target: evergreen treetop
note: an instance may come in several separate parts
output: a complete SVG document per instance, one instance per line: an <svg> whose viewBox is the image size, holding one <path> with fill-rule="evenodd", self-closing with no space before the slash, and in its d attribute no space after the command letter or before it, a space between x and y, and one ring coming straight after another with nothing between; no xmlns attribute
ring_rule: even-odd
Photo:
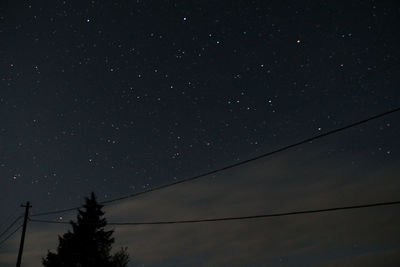
<svg viewBox="0 0 400 267"><path fill-rule="evenodd" d="M107 224L102 207L96 200L93 192L89 198L85 198L85 203L83 206L83 210L79 209L76 222L71 221L72 230L59 237L59 243L56 254L48 251L47 257L42 259L43 267L126 267L128 263L129 259L126 249L122 249L113 255L111 255L112 244L116 241L112 238L113 230L105 231L104 228Z"/></svg>

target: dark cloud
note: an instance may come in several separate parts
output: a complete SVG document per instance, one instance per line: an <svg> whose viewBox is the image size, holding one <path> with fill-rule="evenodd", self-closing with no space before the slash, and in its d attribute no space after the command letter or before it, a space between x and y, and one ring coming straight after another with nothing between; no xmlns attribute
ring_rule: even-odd
<svg viewBox="0 0 400 267"><path fill-rule="evenodd" d="M245 265L314 264L319 265L344 263L359 265L369 257L379 259L391 251L399 251L397 227L400 221L399 207L381 207L364 209L243 221L221 222L184 225L140 226L115 226L116 246L128 246L134 263L150 266L162 266L166 264L215 266L228 265ZM370 169L371 160L363 154L355 154L332 158L322 157L328 148L315 150L310 146L272 158L260 161L203 180L177 186L105 207L108 221L137 221L187 219L234 216L320 208L396 199L400 188L396 170L399 162L387 162L378 168ZM54 249L57 241L56 236L66 230L68 226L40 225L31 223L26 245L27 266L37 266L39 259L45 254L47 249ZM5 254L3 262L13 263L15 254ZM355 179L354 162L358 165ZM399 258L391 254L390 259L395 260ZM17 238L12 244L15 250Z"/></svg>

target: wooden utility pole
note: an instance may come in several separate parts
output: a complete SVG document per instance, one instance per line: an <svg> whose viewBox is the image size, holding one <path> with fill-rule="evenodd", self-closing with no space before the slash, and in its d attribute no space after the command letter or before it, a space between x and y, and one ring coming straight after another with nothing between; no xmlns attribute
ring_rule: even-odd
<svg viewBox="0 0 400 267"><path fill-rule="evenodd" d="M26 228L28 219L29 209L31 206L29 201L25 204L27 205L21 205L21 207L25 207L25 214L24 219L22 232L21 237L20 245L17 262L16 267L20 267L21 265L22 256L24 244Z"/></svg>

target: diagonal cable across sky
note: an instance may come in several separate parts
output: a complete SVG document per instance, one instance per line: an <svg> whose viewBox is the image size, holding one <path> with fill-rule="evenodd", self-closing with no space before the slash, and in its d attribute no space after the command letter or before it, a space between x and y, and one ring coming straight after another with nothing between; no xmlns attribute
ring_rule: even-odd
<svg viewBox="0 0 400 267"><path fill-rule="evenodd" d="M260 155L249 159L245 160L220 168L210 171L194 176L186 178L180 180L175 182L162 185L155 187L139 192L120 197L105 201L101 202L101 204L106 205L116 202L146 194L152 192L160 190L180 184L185 183L192 181L226 170L240 166L248 163L254 161L276 154L315 140L332 135L368 122L374 120L387 116L396 112L400 111L400 106L381 113L372 116L365 119L348 124L344 126L301 140L292 144L287 145L277 149ZM71 208L66 208L66 209L42 212L31 214L31 217L35 217L62 213L70 211L76 210L80 207L73 207Z"/></svg>

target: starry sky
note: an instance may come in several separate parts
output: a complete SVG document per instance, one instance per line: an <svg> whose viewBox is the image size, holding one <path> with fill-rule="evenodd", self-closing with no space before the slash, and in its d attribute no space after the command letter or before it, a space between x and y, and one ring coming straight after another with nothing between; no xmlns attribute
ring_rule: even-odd
<svg viewBox="0 0 400 267"><path fill-rule="evenodd" d="M29 200L33 204L32 213L79 206L85 197L93 190L101 201L130 194L232 164L396 107L400 105L399 41L400 5L397 1L239 1L150 1L0 1L0 211L0 231L22 210L18 205ZM399 171L400 157L400 119L398 113L386 117L266 160L231 170L201 181L107 207L110 221L194 218L255 213L361 202L394 200L400 193ZM290 221L262 221L211 226L187 226L180 228L116 228L118 245L132 247L133 264L150 266L179 265L261 264L328 263L370 262L383 257L399 262L400 230L394 226L400 222L399 207L373 211L383 219L373 220L367 211L347 217L314 217L308 222L306 217ZM56 246L56 236L66 230L65 226L33 225L27 236L26 266L37 266L41 256ZM8 246L0 248L0 262L13 267L18 239L17 235ZM370 222L354 232L344 226L361 220ZM272 227L280 246L276 245L263 235ZM383 226L387 229L365 240L365 234ZM49 241L37 252L33 245L35 239ZM332 233L333 228L352 239L345 242ZM279 236L279 226L285 227L285 236ZM186 248L201 239L203 245Z"/></svg>

